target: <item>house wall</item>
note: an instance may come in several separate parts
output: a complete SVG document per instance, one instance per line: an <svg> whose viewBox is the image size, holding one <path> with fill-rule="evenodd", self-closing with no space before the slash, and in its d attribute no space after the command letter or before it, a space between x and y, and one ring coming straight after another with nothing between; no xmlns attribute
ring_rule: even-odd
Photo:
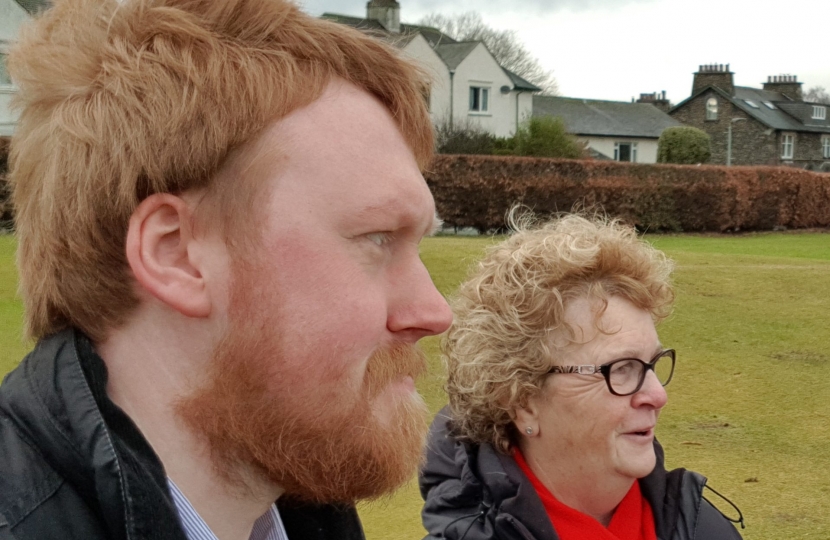
<svg viewBox="0 0 830 540"><path fill-rule="evenodd" d="M454 125L459 126L469 125L478 127L499 137L506 137L514 134L516 122L516 92L504 94L499 90L504 86L513 87L512 82L504 72L483 44L479 44L457 67L453 79L453 115ZM469 90L471 86L489 87L489 110L485 113L473 112L469 110ZM523 102L520 99L520 109Z"/></svg>
<svg viewBox="0 0 830 540"><path fill-rule="evenodd" d="M434 125L444 121L449 117L450 101L450 87L449 72L445 64L422 35L418 34L403 49L404 53L418 62L430 78L430 99L429 108L432 121Z"/></svg>
<svg viewBox="0 0 830 540"><path fill-rule="evenodd" d="M812 169L818 169L826 162L830 162L830 159L824 159L823 154L821 140L823 135L830 136L830 134L812 133L795 133L794 159L783 162L801 167L808 167ZM778 133L779 146L783 137L783 133ZM778 148L780 153L781 146Z"/></svg>
<svg viewBox="0 0 830 540"><path fill-rule="evenodd" d="M581 136L577 136L577 140L585 144L597 151L613 159L614 155L615 143L620 142L637 142L637 163L656 163L658 143L657 139L621 137Z"/></svg>
<svg viewBox="0 0 830 540"><path fill-rule="evenodd" d="M5 55L15 40L19 28L29 17L26 11L13 0L0 0L0 54ZM11 99L16 92L15 87L0 83L0 136L11 136L17 117L17 113L11 111L9 106Z"/></svg>
<svg viewBox="0 0 830 540"><path fill-rule="evenodd" d="M728 128L731 118L741 118L745 120L732 123L732 165L776 165L780 163L780 144L777 133L754 119L716 92L709 90L671 111L670 116L684 124L701 129L709 135L711 140L711 156L709 164L727 164ZM711 97L718 99L718 120L706 120L706 102Z"/></svg>

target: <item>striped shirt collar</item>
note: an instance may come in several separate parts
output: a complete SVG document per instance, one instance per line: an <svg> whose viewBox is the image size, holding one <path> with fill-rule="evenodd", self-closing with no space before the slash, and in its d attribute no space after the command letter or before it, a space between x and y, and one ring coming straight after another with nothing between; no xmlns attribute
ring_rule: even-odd
<svg viewBox="0 0 830 540"><path fill-rule="evenodd" d="M213 532L194 508L185 495L181 492L172 479L168 478L167 482L183 529L188 540L218 540ZM276 503L254 523L249 540L288 540Z"/></svg>

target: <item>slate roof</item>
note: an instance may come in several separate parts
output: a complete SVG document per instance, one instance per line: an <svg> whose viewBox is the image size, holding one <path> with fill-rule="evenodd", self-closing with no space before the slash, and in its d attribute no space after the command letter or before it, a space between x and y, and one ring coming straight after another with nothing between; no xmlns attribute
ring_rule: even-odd
<svg viewBox="0 0 830 540"><path fill-rule="evenodd" d="M503 67L502 66L503 71L507 74L511 81L515 89L520 90L535 91L541 91L542 89L513 72Z"/></svg>
<svg viewBox="0 0 830 540"><path fill-rule="evenodd" d="M756 88L735 86L732 97L716 86L710 86L701 89L694 95L675 106L672 110L677 109L706 91L711 89L733 104L752 118L773 129L783 131L830 133L830 119L820 120L811 119L813 104L808 102L794 101L780 93ZM747 100L753 102L757 107L750 105ZM765 102L772 104L774 108L767 106Z"/></svg>
<svg viewBox="0 0 830 540"><path fill-rule="evenodd" d="M329 13L323 13L320 18L350 26L374 36L399 47L403 47L411 41L416 34L420 34L426 39L450 70L456 69L481 41L467 41L459 42L435 28L421 25L401 24L400 34L388 32L378 21L358 17ZM536 92L542 89L511 71L503 67L501 68L510 79L515 90L531 91ZM373 0L376 4L378 0Z"/></svg>
<svg viewBox="0 0 830 540"><path fill-rule="evenodd" d="M330 13L322 13L321 18L349 26L383 38L388 41L393 42L397 41L391 38L399 35L388 32L378 21L364 18ZM400 23L400 36L413 36L419 32L433 47L443 43L455 43L456 41L436 28L425 26Z"/></svg>
<svg viewBox="0 0 830 540"><path fill-rule="evenodd" d="M647 138L658 138L665 128L683 125L651 104L609 101L533 95L532 117L552 116L562 118L566 125L568 132L577 135L609 136Z"/></svg>
<svg viewBox="0 0 830 540"><path fill-rule="evenodd" d="M435 46L435 50L450 70L456 69L461 63L481 42L476 41L467 41Z"/></svg>
<svg viewBox="0 0 830 540"><path fill-rule="evenodd" d="M30 14L35 14L41 11L48 9L51 5L50 0L16 0L17 3Z"/></svg>

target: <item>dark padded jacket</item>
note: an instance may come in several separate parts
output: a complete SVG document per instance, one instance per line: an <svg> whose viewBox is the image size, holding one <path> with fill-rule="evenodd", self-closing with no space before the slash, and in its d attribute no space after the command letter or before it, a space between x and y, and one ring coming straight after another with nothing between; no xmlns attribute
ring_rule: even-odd
<svg viewBox="0 0 830 540"><path fill-rule="evenodd" d="M8 374L0 387L0 540L186 540L167 486L165 471L159 459L130 418L108 398L106 392L107 374L105 366L87 338L74 330L66 330L40 342L15 370ZM290 540L364 540L363 532L355 508L349 507L290 505L281 499L278 504Z"/></svg>
<svg viewBox="0 0 830 540"><path fill-rule="evenodd" d="M418 479L425 503L422 513L423 525L429 533L426 539L481 540L559 540L557 535L536 492L513 458L495 451L491 445L475 445L458 441L451 435L452 427L447 407L437 415L431 427L425 466ZM663 465L663 449L655 440L657 465L650 475L640 480L641 491L653 510L657 535L660 540L740 540L741 536L730 522L702 496L706 479L699 474L682 469L666 471Z"/></svg>

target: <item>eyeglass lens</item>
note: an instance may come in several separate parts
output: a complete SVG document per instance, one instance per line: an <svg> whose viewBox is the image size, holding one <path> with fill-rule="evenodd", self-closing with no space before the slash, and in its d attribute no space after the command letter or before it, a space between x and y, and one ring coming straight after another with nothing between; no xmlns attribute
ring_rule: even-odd
<svg viewBox="0 0 830 540"><path fill-rule="evenodd" d="M608 380L614 392L622 395L635 392L640 384L640 382L647 365L642 362L634 359L627 359L613 363L610 368ZM659 381L662 385L666 385L669 381L672 375L673 365L672 359L669 355L661 356L654 360L653 364L655 373Z"/></svg>

